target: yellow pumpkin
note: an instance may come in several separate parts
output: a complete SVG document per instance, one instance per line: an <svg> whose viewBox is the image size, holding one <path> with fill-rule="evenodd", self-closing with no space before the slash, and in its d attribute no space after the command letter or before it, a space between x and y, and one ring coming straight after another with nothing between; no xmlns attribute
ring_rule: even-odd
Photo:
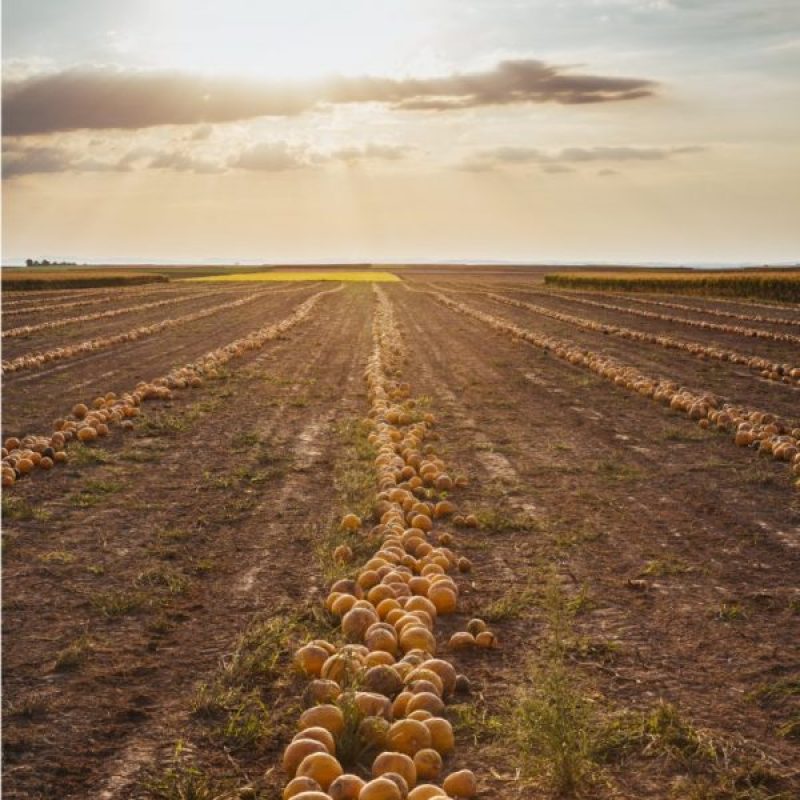
<svg viewBox="0 0 800 800"><path fill-rule="evenodd" d="M295 662L305 675L318 677L321 673L322 668L325 662L330 655L328 651L317 645L309 644L299 648L295 655Z"/></svg>
<svg viewBox="0 0 800 800"><path fill-rule="evenodd" d="M331 732L324 728L320 727L310 727L299 732L293 737L293 741L304 739L312 739L318 741L324 745L329 753L334 754L336 750L335 740Z"/></svg>
<svg viewBox="0 0 800 800"><path fill-rule="evenodd" d="M339 735L343 731L345 724L343 714L340 708L331 704L324 704L307 709L300 715L299 726L301 730L314 727L321 727L329 731L335 736Z"/></svg>
<svg viewBox="0 0 800 800"><path fill-rule="evenodd" d="M456 610L457 604L457 594L453 591L451 587L441 582L437 582L430 586L428 593L428 598L433 604L439 614L447 614L452 613Z"/></svg>
<svg viewBox="0 0 800 800"><path fill-rule="evenodd" d="M468 649L476 646L475 637L470 633L466 631L457 631L450 638L448 645L451 650L455 650Z"/></svg>
<svg viewBox="0 0 800 800"><path fill-rule="evenodd" d="M326 752L314 752L304 758L299 765L297 769L297 775L300 777L309 777L317 781L325 792L332 782L338 777L343 774L343 770L337 759L333 756Z"/></svg>
<svg viewBox="0 0 800 800"><path fill-rule="evenodd" d="M454 798L472 798L477 792L477 781L473 772L467 769L452 773L445 778L442 787L447 794Z"/></svg>
<svg viewBox="0 0 800 800"><path fill-rule="evenodd" d="M359 796L359 800L403 800L403 796L398 786L391 780L383 777L379 777L369 782L363 787Z"/></svg>
<svg viewBox="0 0 800 800"><path fill-rule="evenodd" d="M343 774L335 779L328 788L328 794L332 800L358 800L361 791L365 785L365 781L355 775L349 774Z"/></svg>
<svg viewBox="0 0 800 800"><path fill-rule="evenodd" d="M439 696L431 692L422 691L424 692L415 693L406 706L406 714L410 714L417 710L424 710L429 712L435 716L444 712L444 704Z"/></svg>
<svg viewBox="0 0 800 800"><path fill-rule="evenodd" d="M414 649L421 649L433 655L436 651L436 640L430 630L420 624L405 626L399 638L400 647L405 652Z"/></svg>
<svg viewBox="0 0 800 800"><path fill-rule="evenodd" d="M444 756L451 752L455 746L455 742L452 727L448 721L441 717L434 717L423 722L429 733L431 742L429 746Z"/></svg>
<svg viewBox="0 0 800 800"><path fill-rule="evenodd" d="M283 759L283 768L290 777L294 777L301 762L308 756L315 753L330 753L326 745L315 739L298 739L291 742L285 749Z"/></svg>
<svg viewBox="0 0 800 800"><path fill-rule="evenodd" d="M431 784L420 784L409 793L407 800L432 800L435 798L447 798L442 788Z"/></svg>
<svg viewBox="0 0 800 800"><path fill-rule="evenodd" d="M435 659L429 659L420 665L421 669L429 670L438 675L442 681L443 689L442 697L446 697L453 693L456 684L457 674L455 668L447 660Z"/></svg>
<svg viewBox="0 0 800 800"><path fill-rule="evenodd" d="M414 764L416 768L417 777L426 780L435 780L441 772L443 763L441 755L434 748L426 748L417 752L414 757Z"/></svg>
<svg viewBox="0 0 800 800"><path fill-rule="evenodd" d="M388 746L398 752L412 756L420 750L430 747L432 742L432 735L427 726L429 721L422 722L411 719L403 719L394 723L390 728L387 739Z"/></svg>
<svg viewBox="0 0 800 800"><path fill-rule="evenodd" d="M366 632L369 627L380 620L373 608L353 607L342 617L341 627L344 634L351 641L362 641Z"/></svg>
<svg viewBox="0 0 800 800"><path fill-rule="evenodd" d="M361 526L361 519L356 515L351 513L344 516L340 526L343 530L354 531L358 530Z"/></svg>
<svg viewBox="0 0 800 800"><path fill-rule="evenodd" d="M403 777L409 787L413 787L416 783L417 777L417 773L414 761L410 756L402 752L382 752L375 759L372 766L372 773L373 777L379 777L387 773L396 773Z"/></svg>
<svg viewBox="0 0 800 800"><path fill-rule="evenodd" d="M303 777L299 778L293 778L285 787L282 794L283 800L291 800L302 793L313 792L321 792L321 787L313 778Z"/></svg>

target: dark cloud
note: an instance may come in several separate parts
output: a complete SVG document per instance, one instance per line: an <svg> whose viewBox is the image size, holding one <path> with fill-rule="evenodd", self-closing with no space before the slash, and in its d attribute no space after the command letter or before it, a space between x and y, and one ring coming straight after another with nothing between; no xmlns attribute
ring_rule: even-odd
<svg viewBox="0 0 800 800"><path fill-rule="evenodd" d="M273 82L226 78L216 78L173 72L153 72L103 68L78 68L6 82L3 88L3 133L11 135L43 134L83 129L133 129L172 124L198 125L229 122L267 116L292 116L327 104L382 103L399 110L448 111L482 106L553 102L564 104L598 103L634 99L653 95L656 84L644 79L576 74L537 60L505 61L488 70L427 79L388 79L368 77L339 77L302 83Z"/></svg>

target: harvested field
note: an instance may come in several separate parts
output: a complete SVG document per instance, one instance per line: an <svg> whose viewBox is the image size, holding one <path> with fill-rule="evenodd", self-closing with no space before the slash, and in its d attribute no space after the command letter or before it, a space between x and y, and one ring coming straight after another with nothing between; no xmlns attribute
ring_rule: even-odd
<svg viewBox="0 0 800 800"><path fill-rule="evenodd" d="M7 296L4 316L3 633L4 795L9 798L280 798L287 786L333 785L323 797L354 797L355 777L332 784L338 768L397 798L381 774L401 772L406 783L443 785L448 796L532 800L562 796L789 800L800 795L800 451L800 308L659 294L654 298L548 288L519 269L454 270L417 267L351 280L344 270L223 275L224 284L181 281L111 293L82 289L51 294L38 309ZM446 796L417 788L408 800Z"/></svg>

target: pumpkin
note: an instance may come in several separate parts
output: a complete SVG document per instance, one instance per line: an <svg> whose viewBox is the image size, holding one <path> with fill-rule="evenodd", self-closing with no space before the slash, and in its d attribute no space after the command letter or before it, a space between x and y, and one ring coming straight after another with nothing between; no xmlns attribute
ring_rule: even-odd
<svg viewBox="0 0 800 800"><path fill-rule="evenodd" d="M410 719L404 719L396 722L390 727L387 738L387 743L393 750L412 756L420 750L431 746L432 736L427 726L427 721L423 722Z"/></svg>
<svg viewBox="0 0 800 800"><path fill-rule="evenodd" d="M342 617L341 627L344 634L351 641L361 641L369 627L379 621L379 617L373 608L353 607Z"/></svg>
<svg viewBox="0 0 800 800"><path fill-rule="evenodd" d="M344 593L332 592L329 596L330 606L330 610L334 615L342 617L356 604L357 598L353 595Z"/></svg>
<svg viewBox="0 0 800 800"><path fill-rule="evenodd" d="M331 754L325 744L315 739L298 739L291 742L285 749L283 759L283 768L290 777L294 777L301 762L308 756L315 753L322 753Z"/></svg>
<svg viewBox="0 0 800 800"><path fill-rule="evenodd" d="M356 514L349 513L343 517L340 527L344 530L351 531L357 531L361 526L361 520Z"/></svg>
<svg viewBox="0 0 800 800"><path fill-rule="evenodd" d="M447 794L454 798L472 798L477 792L477 782L473 772L467 769L452 773L445 778L442 787Z"/></svg>
<svg viewBox="0 0 800 800"><path fill-rule="evenodd" d="M363 687L369 691L377 692L388 697L394 697L403 689L403 680L398 672L393 666L383 665L378 665L367 670L363 677Z"/></svg>
<svg viewBox="0 0 800 800"><path fill-rule="evenodd" d="M359 723L358 730L359 740L367 747L377 750L383 749L386 745L390 724L388 720L382 717L366 717Z"/></svg>
<svg viewBox="0 0 800 800"><path fill-rule="evenodd" d="M409 793L407 800L431 800L434 798L447 798L442 788L431 784L420 784Z"/></svg>
<svg viewBox="0 0 800 800"><path fill-rule="evenodd" d="M447 755L454 749L455 745L454 733L450 724L447 720L441 717L433 717L433 718L423 721L423 725L427 728L430 735L430 746L443 756Z"/></svg>
<svg viewBox="0 0 800 800"><path fill-rule="evenodd" d="M482 619L478 618L472 618L467 624L467 631L474 636L486 630L487 630L487 625Z"/></svg>
<svg viewBox="0 0 800 800"><path fill-rule="evenodd" d="M399 637L399 641L401 649L406 652L413 649L420 649L426 651L432 655L436 653L436 642L435 638L428 628L424 627L420 624L415 624L404 627Z"/></svg>
<svg viewBox="0 0 800 800"><path fill-rule="evenodd" d="M291 800L301 794L310 792L321 793L321 787L316 781L311 778L305 777L293 778L284 788L282 795L283 800Z"/></svg>
<svg viewBox="0 0 800 800"><path fill-rule="evenodd" d="M326 679L315 679L308 684L303 696L307 706L314 706L318 704L327 704L337 700L341 694L342 690L338 683L334 681Z"/></svg>
<svg viewBox="0 0 800 800"><path fill-rule="evenodd" d="M378 755L373 762L372 769L372 773L373 777L379 777L387 773L395 773L401 775L404 779L409 787L413 787L416 783L417 777L417 773L414 761L409 755L401 752L383 752Z"/></svg>
<svg viewBox="0 0 800 800"><path fill-rule="evenodd" d="M319 645L309 644L298 649L295 655L295 662L302 672L309 676L320 676L323 665L330 655L328 651Z"/></svg>
<svg viewBox="0 0 800 800"><path fill-rule="evenodd" d="M369 668L380 665L392 666L395 662L395 657L391 654L382 650L376 650L368 653L364 660L364 667Z"/></svg>
<svg viewBox="0 0 800 800"><path fill-rule="evenodd" d="M496 637L491 631L487 630L480 633L475 637L475 641L478 647L485 648L492 648L496 646Z"/></svg>
<svg viewBox="0 0 800 800"><path fill-rule="evenodd" d="M414 757L414 763L416 770L417 777L427 780L435 780L441 772L443 763L441 755L434 748L426 748L417 752Z"/></svg>
<svg viewBox="0 0 800 800"><path fill-rule="evenodd" d="M334 562L341 565L351 562L353 559L353 551L348 545L343 544L336 547L333 553L333 558Z"/></svg>
<svg viewBox="0 0 800 800"><path fill-rule="evenodd" d="M394 656L398 650L397 632L389 625L378 623L371 626L366 632L364 639L364 643L370 651L382 650Z"/></svg>
<svg viewBox="0 0 800 800"><path fill-rule="evenodd" d="M470 633L466 631L456 631L451 637L448 643L449 648L452 650L459 650L473 648L476 644L475 637Z"/></svg>
<svg viewBox="0 0 800 800"><path fill-rule="evenodd" d="M332 800L358 800L361 791L365 785L364 781L356 775L348 774L343 774L335 779L328 788L328 794Z"/></svg>
<svg viewBox="0 0 800 800"><path fill-rule="evenodd" d="M329 753L334 754L336 749L334 737L327 729L320 727L313 727L302 730L293 737L293 741L304 739L312 739L322 743L326 748Z"/></svg>
<svg viewBox="0 0 800 800"><path fill-rule="evenodd" d="M433 604L439 614L447 614L452 613L456 610L457 604L457 594L451 587L443 582L435 582L430 588L428 592L428 598Z"/></svg>
<svg viewBox="0 0 800 800"><path fill-rule="evenodd" d="M90 441L96 439L98 435L96 429L90 426L86 426L79 429L77 433L78 439L83 442Z"/></svg>
<svg viewBox="0 0 800 800"><path fill-rule="evenodd" d="M306 756L301 762L297 768L297 775L301 777L309 777L317 781L325 792L332 782L338 777L343 774L343 770L337 759L333 756L326 752L315 752Z"/></svg>
<svg viewBox="0 0 800 800"><path fill-rule="evenodd" d="M379 777L372 780L363 787L359 796L359 800L404 800L398 785L389 779L383 777Z"/></svg>
<svg viewBox="0 0 800 800"><path fill-rule="evenodd" d="M300 715L299 726L301 730L314 727L321 727L329 731L335 736L341 734L344 729L345 724L342 712L337 706L330 704L323 704L306 710Z"/></svg>
<svg viewBox="0 0 800 800"><path fill-rule="evenodd" d="M345 653L339 653L328 658L323 666L321 677L324 679L333 680L341 686L346 686L353 682L356 678L359 672L360 666L360 660L356 655Z"/></svg>
<svg viewBox="0 0 800 800"><path fill-rule="evenodd" d="M418 710L424 710L429 712L434 715L440 714L444 712L444 704L440 697L432 692L424 691L423 692L415 693L406 706L406 715Z"/></svg>

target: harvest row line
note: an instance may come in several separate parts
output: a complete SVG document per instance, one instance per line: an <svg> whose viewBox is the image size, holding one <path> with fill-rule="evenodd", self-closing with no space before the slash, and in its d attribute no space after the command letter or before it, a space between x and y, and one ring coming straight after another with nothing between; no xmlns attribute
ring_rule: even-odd
<svg viewBox="0 0 800 800"><path fill-rule="evenodd" d="M115 309L52 320L30 325L25 325L3 331L0 338L24 336L39 331L53 329L83 322L111 318L122 315L185 302L197 298L204 298L217 293L214 289L192 293Z"/></svg>
<svg viewBox="0 0 800 800"><path fill-rule="evenodd" d="M283 764L288 780L282 793L285 800L430 800L434 798L472 798L478 790L475 775L466 769L448 773L438 786L444 761L455 749L453 729L444 715L447 700L457 692L468 690L469 683L449 661L437 656L436 624L439 617L456 611L460 589L448 572L471 569L471 564L451 551L452 535L434 530L438 520L456 511L448 500L432 501L455 485L431 444L434 420L431 414L419 415L408 386L393 379L403 354L392 308L385 294L376 287L377 305L373 321L373 348L365 374L371 408L369 441L376 450L376 515L380 524L361 534L362 520L352 513L342 519L342 528L375 544L376 552L352 578L335 581L324 604L339 619L343 641L337 644L319 638L299 648L295 662L311 681L304 694L311 704L299 717L299 731L284 751ZM480 620L471 623L478 636L463 632L477 646L493 647L495 638ZM332 554L339 562L350 563L352 550L342 544Z"/></svg>
<svg viewBox="0 0 800 800"><path fill-rule="evenodd" d="M732 318L744 321L780 325L800 326L800 319L767 316L759 314L745 314L706 307L700 307L679 303L629 296L622 297L618 295L600 295L617 299L626 299L636 303L671 308L684 311L707 314L712 316Z"/></svg>
<svg viewBox="0 0 800 800"><path fill-rule="evenodd" d="M128 296L137 295L144 292L162 290L169 288L171 284L155 282L157 283L139 284L128 286L119 286L112 289L107 286L94 288L57 289L42 291L27 291L3 292L4 302L4 308L10 308L35 307L44 300L51 303L57 303L65 301L92 299L104 300L124 295Z"/></svg>
<svg viewBox="0 0 800 800"><path fill-rule="evenodd" d="M585 305L628 314L715 331L755 338L767 339L780 342L800 344L800 336L792 334L775 332L735 325L731 325L691 319L663 314L642 309L635 309L594 300L579 296L575 293L564 294L548 291L525 290L536 295L551 297Z"/></svg>
<svg viewBox="0 0 800 800"><path fill-rule="evenodd" d="M710 358L742 365L759 373L760 377L800 387L800 367L786 364L780 364L758 356L750 356L724 348L636 330L621 326L601 323L549 309L545 307L491 293L487 297L510 306L526 309L550 318L592 331L618 336L629 340L656 344L669 349L681 350L701 359Z"/></svg>
<svg viewBox="0 0 800 800"><path fill-rule="evenodd" d="M672 409L684 413L703 427L733 433L735 442L738 446L755 448L761 453L790 464L794 475L800 477L800 428L792 428L789 423L772 414L731 404L710 392L693 392L679 385L676 381L650 377L633 367L608 356L577 346L566 340L528 330L508 320L494 316L454 300L439 292L431 292L433 297L450 309L480 321L497 331L544 349L571 364L589 369L620 387L667 405ZM800 489L800 479L795 484Z"/></svg>
<svg viewBox="0 0 800 800"><path fill-rule="evenodd" d="M218 377L220 368L230 361L258 349L307 318L322 296L341 290L341 285L334 289L319 292L301 303L288 317L277 323L269 323L226 345L214 349L190 362L148 382L141 382L131 391L118 396L114 392L98 397L89 405L81 403L75 405L69 415L55 421L53 433L46 435L28 435L20 439L13 437L6 440L2 449L2 486L12 486L20 477L37 469L50 470L56 462L67 461L66 448L71 441L89 442L109 434L111 427L118 425L124 430L133 428L132 419L140 415L142 402L154 399L171 399L173 391L201 386L204 380Z"/></svg>
<svg viewBox="0 0 800 800"><path fill-rule="evenodd" d="M146 285L124 290L120 289L110 293L106 288L101 296L84 298L85 290L73 290L71 294L64 297L64 302L52 302L48 304L42 305L42 299L13 301L3 303L3 316L7 317L25 314L35 314L53 311L65 310L71 308L91 306L107 303L112 300L127 299L143 295L154 294L165 295L177 291L186 291L186 286L162 285ZM75 299L76 296L84 299ZM45 298L51 300L58 298Z"/></svg>
<svg viewBox="0 0 800 800"><path fill-rule="evenodd" d="M107 349L146 337L211 316L226 310L237 308L255 301L268 294L269 290L172 318L168 318L152 324L139 326L117 334L96 337L82 342L24 354L8 361L2 361L2 375L29 369L37 369L48 363L65 360L85 354Z"/></svg>

